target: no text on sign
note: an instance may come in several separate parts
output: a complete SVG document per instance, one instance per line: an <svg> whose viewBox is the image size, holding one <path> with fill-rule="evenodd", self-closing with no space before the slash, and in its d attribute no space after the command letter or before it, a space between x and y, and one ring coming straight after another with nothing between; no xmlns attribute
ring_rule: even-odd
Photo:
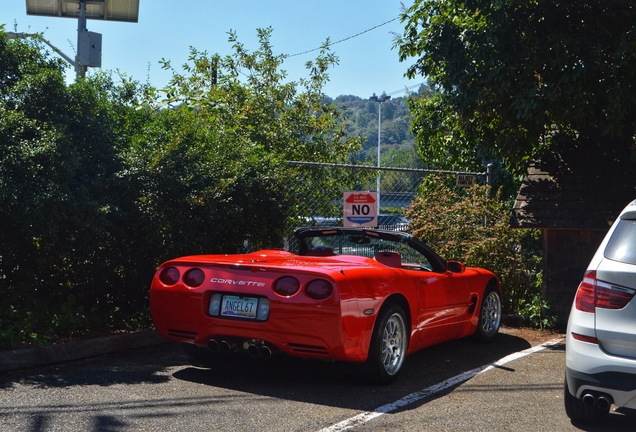
<svg viewBox="0 0 636 432"><path fill-rule="evenodd" d="M373 227L377 226L377 216L378 212L377 203L377 192L357 192L344 192L343 198L344 206L344 226L349 227L360 226Z"/></svg>

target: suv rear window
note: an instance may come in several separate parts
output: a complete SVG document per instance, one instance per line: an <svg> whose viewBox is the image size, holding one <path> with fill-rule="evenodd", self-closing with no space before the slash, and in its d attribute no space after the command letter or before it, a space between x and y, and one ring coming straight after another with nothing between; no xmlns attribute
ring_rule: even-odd
<svg viewBox="0 0 636 432"><path fill-rule="evenodd" d="M615 230L610 239L604 252L605 257L611 260L629 264L636 264L636 220L621 220Z"/></svg>

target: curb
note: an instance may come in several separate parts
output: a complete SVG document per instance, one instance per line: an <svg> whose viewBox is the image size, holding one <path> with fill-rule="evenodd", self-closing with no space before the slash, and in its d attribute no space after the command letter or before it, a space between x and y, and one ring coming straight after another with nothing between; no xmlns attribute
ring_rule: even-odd
<svg viewBox="0 0 636 432"><path fill-rule="evenodd" d="M140 332L113 335L100 338L74 341L40 348L30 348L0 352L0 372L4 372L40 366L45 366L93 357L144 347L158 345L169 342L157 334L155 330L145 330Z"/></svg>

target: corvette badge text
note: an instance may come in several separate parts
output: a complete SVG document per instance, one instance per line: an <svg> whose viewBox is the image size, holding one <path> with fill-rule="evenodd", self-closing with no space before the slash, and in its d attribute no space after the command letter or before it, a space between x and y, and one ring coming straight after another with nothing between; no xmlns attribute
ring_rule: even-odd
<svg viewBox="0 0 636 432"><path fill-rule="evenodd" d="M210 282L213 283L223 284L236 285L241 285L261 287L266 285L264 282L249 281L239 280L226 279L218 278L212 278Z"/></svg>

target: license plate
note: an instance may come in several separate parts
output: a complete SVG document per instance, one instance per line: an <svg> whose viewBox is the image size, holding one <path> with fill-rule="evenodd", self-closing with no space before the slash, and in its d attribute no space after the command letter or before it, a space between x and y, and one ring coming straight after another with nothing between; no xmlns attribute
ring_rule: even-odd
<svg viewBox="0 0 636 432"><path fill-rule="evenodd" d="M256 314L258 303L258 298L248 297L244 297L225 295L223 298L221 308L221 316L254 319L256 318Z"/></svg>

